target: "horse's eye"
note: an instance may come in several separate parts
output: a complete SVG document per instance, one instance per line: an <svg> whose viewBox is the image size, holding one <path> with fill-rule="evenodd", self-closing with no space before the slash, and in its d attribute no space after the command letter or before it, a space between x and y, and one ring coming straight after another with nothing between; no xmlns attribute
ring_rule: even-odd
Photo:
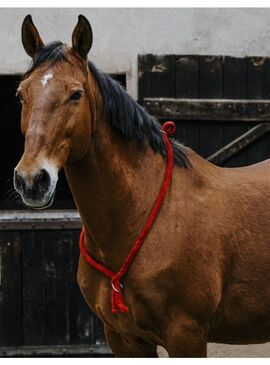
<svg viewBox="0 0 270 365"><path fill-rule="evenodd" d="M76 91L70 96L70 100L75 101L79 101L83 94L83 92L79 90L77 91Z"/></svg>

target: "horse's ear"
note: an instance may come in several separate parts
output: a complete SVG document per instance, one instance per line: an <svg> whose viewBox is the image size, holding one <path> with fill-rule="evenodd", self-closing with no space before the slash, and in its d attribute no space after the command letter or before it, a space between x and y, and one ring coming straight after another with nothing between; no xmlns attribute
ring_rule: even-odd
<svg viewBox="0 0 270 365"><path fill-rule="evenodd" d="M32 19L31 15L27 15L24 20L22 26L21 30L21 34L23 46L27 54L33 58L38 51L44 46L43 42L32 20Z"/></svg>
<svg viewBox="0 0 270 365"><path fill-rule="evenodd" d="M86 17L82 16L84 15L79 15L78 20L78 22L73 32L72 37L72 47L74 51L82 57L82 58L87 59L87 55L92 45L93 38L92 29L90 24Z"/></svg>

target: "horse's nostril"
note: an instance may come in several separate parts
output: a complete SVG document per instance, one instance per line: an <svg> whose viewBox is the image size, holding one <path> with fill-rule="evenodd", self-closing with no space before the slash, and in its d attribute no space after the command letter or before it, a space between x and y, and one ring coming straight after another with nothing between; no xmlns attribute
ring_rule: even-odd
<svg viewBox="0 0 270 365"><path fill-rule="evenodd" d="M35 176L34 183L34 185L38 188L42 188L46 190L47 190L50 184L50 176L46 170L45 169L41 169L39 173Z"/></svg>
<svg viewBox="0 0 270 365"><path fill-rule="evenodd" d="M15 172L15 178L14 176L15 188L19 191L23 191L25 188L25 182L23 177L16 171Z"/></svg>

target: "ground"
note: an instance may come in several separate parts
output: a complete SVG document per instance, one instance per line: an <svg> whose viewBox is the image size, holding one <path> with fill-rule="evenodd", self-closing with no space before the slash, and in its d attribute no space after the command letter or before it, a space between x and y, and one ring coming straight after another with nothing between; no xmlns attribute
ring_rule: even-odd
<svg viewBox="0 0 270 365"><path fill-rule="evenodd" d="M256 357L260 358L265 357L270 357L270 343L265 344L247 345L234 345L214 344L210 343L208 346L208 357L248 357L246 358Z"/></svg>
<svg viewBox="0 0 270 365"><path fill-rule="evenodd" d="M212 358L216 357L227 358L231 357L235 358L239 357L256 358L270 357L270 343L263 344L249 345L232 345L218 344L208 343L208 357ZM163 349L159 349L159 357L167 357L167 355Z"/></svg>

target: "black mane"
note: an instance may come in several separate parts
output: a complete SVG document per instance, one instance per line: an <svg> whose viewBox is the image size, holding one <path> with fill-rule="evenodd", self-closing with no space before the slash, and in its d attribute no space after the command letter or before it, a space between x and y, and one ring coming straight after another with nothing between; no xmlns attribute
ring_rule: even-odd
<svg viewBox="0 0 270 365"><path fill-rule="evenodd" d="M106 120L121 135L126 139L132 140L133 139L137 140L140 145L144 145L145 143L149 143L153 150L159 153L166 158L166 148L160 128L160 124L152 117L138 104L130 96L119 83L111 78L107 75L97 70L93 63L88 61L89 68L99 88L103 101L103 109ZM67 48L62 42L57 41L48 44L41 49L34 58L30 67L24 76L27 77L38 67L46 62L50 62L50 65L66 59ZM174 153L174 159L176 164L182 167L188 167L191 165L183 146L171 138L171 142Z"/></svg>
<svg viewBox="0 0 270 365"><path fill-rule="evenodd" d="M54 41L41 48L41 50L37 53L33 59L29 69L27 71L24 76L24 78L26 78L37 68L43 64L47 62L50 62L49 66L53 64L67 59L66 56L66 51L65 46L62 42L58 41Z"/></svg>

